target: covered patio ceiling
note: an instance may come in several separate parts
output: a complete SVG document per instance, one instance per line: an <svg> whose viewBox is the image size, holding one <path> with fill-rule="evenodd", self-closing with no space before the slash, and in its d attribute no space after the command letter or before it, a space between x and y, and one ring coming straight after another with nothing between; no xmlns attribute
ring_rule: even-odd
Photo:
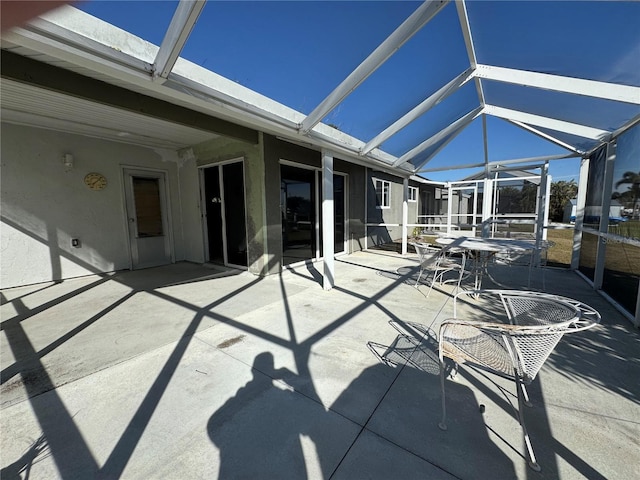
<svg viewBox="0 0 640 480"><path fill-rule="evenodd" d="M555 147L548 160L585 156L640 122L640 33L634 20L640 18L640 4L633 2L543 2L440 1L410 2L324 2L315 6L319 20L366 10L378 23L361 27L375 30L375 34L343 36L338 23L323 25L323 38L297 38L293 42L317 63L314 82L304 83L304 73L296 74L297 63L288 50L275 52L286 60L273 65L284 89L306 97L296 101L243 72L229 70L223 59L243 52L230 38L221 44L214 23L238 23L239 8L248 31L254 18L269 13L275 30L288 18L284 12L303 8L307 2L210 2L182 0L178 2L130 2L107 8L104 2L85 2L78 7L130 32L119 30L66 6L3 36L3 48L25 55L38 53L39 59L90 76L231 119L316 148L323 148L404 176L443 169L484 168L498 161L489 153L489 124L507 123L551 143ZM475 156L432 162L453 140L470 128L481 133ZM139 22L116 25L136 3L136 8L158 8L172 14L166 30L160 20L142 29ZM208 54L215 57L212 69L203 68ZM533 157L525 155L510 162L530 163ZM249 89L228 79L240 77ZM249 57L245 63L247 71L255 67ZM202 54L205 39L210 48ZM323 61L340 65L333 69Z"/></svg>

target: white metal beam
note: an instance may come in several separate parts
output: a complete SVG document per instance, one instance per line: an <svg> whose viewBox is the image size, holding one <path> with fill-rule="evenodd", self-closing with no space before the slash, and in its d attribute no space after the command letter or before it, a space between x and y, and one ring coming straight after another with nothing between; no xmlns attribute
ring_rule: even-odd
<svg viewBox="0 0 640 480"><path fill-rule="evenodd" d="M465 0L456 1L456 6L460 24L471 68L475 69L477 65L477 59L470 25L467 12ZM481 106L485 106L485 97L480 79L476 78L475 81L476 88Z"/></svg>
<svg viewBox="0 0 640 480"><path fill-rule="evenodd" d="M65 28L42 18L37 18L22 27L16 28L2 34L2 40L34 50L42 54L48 55L103 74L112 74L114 69L147 81L153 66L148 63L128 54L110 47Z"/></svg>
<svg viewBox="0 0 640 480"><path fill-rule="evenodd" d="M625 132L639 123L640 123L640 114L639 114L622 126L613 132L611 134L611 138L614 139L616 138Z"/></svg>
<svg viewBox="0 0 640 480"><path fill-rule="evenodd" d="M512 124L544 139L561 147L581 155L585 153L583 151L573 146L539 130L523 123L512 120L507 121Z"/></svg>
<svg viewBox="0 0 640 480"><path fill-rule="evenodd" d="M640 105L640 87L631 86L555 75L479 64L476 70L476 76L485 79L562 92L622 102Z"/></svg>
<svg viewBox="0 0 640 480"><path fill-rule="evenodd" d="M419 170L433 158L453 140L465 127L463 127L445 141L426 158L418 165L414 167L414 173L418 172Z"/></svg>
<svg viewBox="0 0 640 480"><path fill-rule="evenodd" d="M566 154L545 156L531 157L515 159L495 161L484 163L479 163L460 165L446 165L448 166L420 170L420 173L426 173L458 169L476 168L488 166L489 167L493 167L505 165L511 165L525 163L538 162L576 158L580 158L582 154L575 153L571 154Z"/></svg>
<svg viewBox="0 0 640 480"><path fill-rule="evenodd" d="M482 163L466 164L449 166L433 168L429 169L420 169L418 173L428 173L444 171L475 168L485 167L485 162Z"/></svg>
<svg viewBox="0 0 640 480"><path fill-rule="evenodd" d="M492 105L486 105L484 112L490 115L509 120L520 122L567 133L589 139L601 141L606 141L610 134L608 131L569 122L510 109L499 107Z"/></svg>
<svg viewBox="0 0 640 480"><path fill-rule="evenodd" d="M431 137L406 153L400 157L394 162L393 166L396 167L408 161L431 146L453 133L462 129L475 119L482 111L482 107L477 107L477 108L465 115Z"/></svg>
<svg viewBox="0 0 640 480"><path fill-rule="evenodd" d="M154 63L154 77L167 78L179 56L207 0L180 0L157 54Z"/></svg>
<svg viewBox="0 0 640 480"><path fill-rule="evenodd" d="M572 154L547 155L543 156L529 157L515 159L503 160L489 162L489 166L506 165L518 164L522 163L543 162L581 157L581 154L576 153Z"/></svg>
<svg viewBox="0 0 640 480"><path fill-rule="evenodd" d="M363 148L361 154L365 155L385 141L413 121L446 98L473 77L473 73L472 69L468 69L459 75L434 93L410 111L380 133L366 144Z"/></svg>
<svg viewBox="0 0 640 480"><path fill-rule="evenodd" d="M300 133L306 134L355 89L428 22L447 4L449 0L427 0L388 37L321 102L302 122L300 126Z"/></svg>

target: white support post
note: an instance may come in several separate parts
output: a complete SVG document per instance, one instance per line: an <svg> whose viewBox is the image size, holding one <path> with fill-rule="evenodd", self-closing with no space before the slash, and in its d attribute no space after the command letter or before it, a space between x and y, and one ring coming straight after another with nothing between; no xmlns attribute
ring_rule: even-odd
<svg viewBox="0 0 640 480"><path fill-rule="evenodd" d="M333 154L323 149L322 154L322 213L323 233L322 237L323 245L323 290L331 290L335 284L334 255L334 210L333 177Z"/></svg>
<svg viewBox="0 0 640 480"><path fill-rule="evenodd" d="M402 216L402 255L407 255L407 248L408 226L407 228L408 220L408 178L403 178L403 193Z"/></svg>
<svg viewBox="0 0 640 480"><path fill-rule="evenodd" d="M447 235L451 235L452 231L452 212L453 190L452 183L448 183L447 187L447 231L446 229Z"/></svg>
<svg viewBox="0 0 640 480"><path fill-rule="evenodd" d="M590 162L589 158L583 158L581 162L579 177L578 190L576 209L576 215L574 229L572 254L571 265L571 270L576 270L579 268L580 252L582 237L582 231L584 220L584 214L586 202L589 167Z"/></svg>
<svg viewBox="0 0 640 480"><path fill-rule="evenodd" d="M538 187L538 193L535 224L535 237L536 247L538 247L535 252L534 260L535 266L539 265L540 259L540 252L539 248L546 236L546 230L549 198L549 188L548 163L546 163L541 169L541 174L540 183Z"/></svg>
<svg viewBox="0 0 640 480"><path fill-rule="evenodd" d="M369 174L369 168L365 166L364 185L364 251L368 250L368 220L369 222L368 215L368 208L370 183Z"/></svg>
<svg viewBox="0 0 640 480"><path fill-rule="evenodd" d="M598 290L602 288L604 270L606 253L606 246L605 237L601 235L608 233L612 186L613 180L613 175L615 156L615 143L609 142L606 148L606 159L604 179L604 187L602 199L602 210L600 216L599 230L600 234L598 239L595 270L594 275L594 288Z"/></svg>
<svg viewBox="0 0 640 480"><path fill-rule="evenodd" d="M482 238L489 238L491 235L491 224L493 204L493 196L494 184L493 180L487 177L484 181L483 203L482 212Z"/></svg>
<svg viewBox="0 0 640 480"><path fill-rule="evenodd" d="M472 232L472 236L475 237L477 228L476 226L477 224L477 215L478 185L479 184L475 183L473 189L473 203Z"/></svg>
<svg viewBox="0 0 640 480"><path fill-rule="evenodd" d="M548 234L549 218L551 189L552 177L548 174L546 183L545 206L544 215L543 232L542 239L547 241Z"/></svg>

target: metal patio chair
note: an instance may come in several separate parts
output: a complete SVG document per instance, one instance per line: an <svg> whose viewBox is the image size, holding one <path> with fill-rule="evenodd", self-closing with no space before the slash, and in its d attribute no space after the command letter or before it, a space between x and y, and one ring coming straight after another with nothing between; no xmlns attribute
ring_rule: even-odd
<svg viewBox="0 0 640 480"><path fill-rule="evenodd" d="M432 274L427 297L429 296L434 285L437 281L441 284L457 281L455 292L457 291L465 272L466 255L463 250L445 247L440 249L424 243L415 242L411 244L415 249L419 257L420 269L418 277L414 286L418 288L421 279L425 271L429 272ZM445 280L445 274L451 272L457 272L457 277Z"/></svg>
<svg viewBox="0 0 640 480"><path fill-rule="evenodd" d="M516 250L508 250L496 253L493 258L496 265L509 266L519 266L528 268L528 277L527 288L530 288L534 269L539 269L541 274L542 290L546 291L545 271L548 259L548 250L556 244L553 241L543 240L536 249L529 252L524 252Z"/></svg>
<svg viewBox="0 0 640 480"><path fill-rule="evenodd" d="M445 320L440 327L438 336L442 398L442 419L438 427L446 431L445 382L445 373L444 357L450 358L456 365L466 363L515 382L518 401L517 416L523 432L529 466L536 471L540 470L526 429L523 405L531 406L525 386L532 382L547 359L564 334L581 331L600 323L600 314L591 307L575 300L564 297L536 292L500 290L462 291L454 297L454 317L457 317L457 303L460 295L472 295L476 298L484 298L502 305L507 322L464 320L456 318Z"/></svg>

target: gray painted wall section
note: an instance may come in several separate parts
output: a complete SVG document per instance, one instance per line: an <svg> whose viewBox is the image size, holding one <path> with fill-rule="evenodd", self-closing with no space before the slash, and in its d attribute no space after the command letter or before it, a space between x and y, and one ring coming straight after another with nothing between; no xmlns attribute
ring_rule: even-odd
<svg viewBox="0 0 640 480"><path fill-rule="evenodd" d="M402 235L403 179L380 171L368 170L367 175L367 223L371 225L368 228L368 246L380 245L394 241L401 241ZM375 180L389 181L390 208L380 208L376 195ZM408 202L408 223L413 224L417 223L418 208L419 202ZM419 184L409 181L409 186L418 188ZM408 227L408 233L410 236L414 227ZM388 224L385 226L372 226L376 224Z"/></svg>

